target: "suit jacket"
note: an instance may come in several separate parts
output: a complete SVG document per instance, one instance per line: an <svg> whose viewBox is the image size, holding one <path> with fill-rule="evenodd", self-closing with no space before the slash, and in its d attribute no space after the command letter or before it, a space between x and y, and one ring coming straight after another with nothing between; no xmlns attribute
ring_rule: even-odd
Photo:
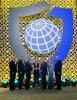
<svg viewBox="0 0 77 100"><path fill-rule="evenodd" d="M59 60L55 63L55 72L61 72L62 66L62 62L63 61Z"/></svg>
<svg viewBox="0 0 77 100"><path fill-rule="evenodd" d="M27 61L25 64L25 72L29 74L31 73L32 67L31 63Z"/></svg>
<svg viewBox="0 0 77 100"><path fill-rule="evenodd" d="M25 71L25 63L21 60L19 60L18 63L18 73L22 72L23 74Z"/></svg>
<svg viewBox="0 0 77 100"><path fill-rule="evenodd" d="M43 62L42 64L41 62L41 68L40 69L42 70L42 74L44 74L44 76L47 72L47 66L48 66L47 62Z"/></svg>
<svg viewBox="0 0 77 100"><path fill-rule="evenodd" d="M17 68L15 63L12 59L9 63L9 66L10 72L16 72L17 70Z"/></svg>
<svg viewBox="0 0 77 100"><path fill-rule="evenodd" d="M36 66L36 63L33 63L34 67L34 70L39 70L39 64L38 62Z"/></svg>

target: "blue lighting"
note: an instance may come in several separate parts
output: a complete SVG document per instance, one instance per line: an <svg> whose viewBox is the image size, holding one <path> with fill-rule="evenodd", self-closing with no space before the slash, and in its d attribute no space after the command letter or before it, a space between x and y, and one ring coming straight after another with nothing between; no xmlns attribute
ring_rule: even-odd
<svg viewBox="0 0 77 100"><path fill-rule="evenodd" d="M16 81L13 83L18 84L18 80L14 80Z"/></svg>
<svg viewBox="0 0 77 100"><path fill-rule="evenodd" d="M2 83L2 87L7 88L9 83L9 81L7 80L3 80Z"/></svg>
<svg viewBox="0 0 77 100"><path fill-rule="evenodd" d="M73 35L73 18L72 9L68 8L64 8L56 7L52 9L48 14L49 17L60 18L62 21L63 31L62 35L62 39L59 47L55 54L51 59L52 59L53 66L53 70L54 68L55 57L58 56L60 60L63 60L61 61L65 60L66 57L72 45Z"/></svg>
<svg viewBox="0 0 77 100"><path fill-rule="evenodd" d="M2 80L4 81L1 83L6 84L8 83L8 80Z"/></svg>

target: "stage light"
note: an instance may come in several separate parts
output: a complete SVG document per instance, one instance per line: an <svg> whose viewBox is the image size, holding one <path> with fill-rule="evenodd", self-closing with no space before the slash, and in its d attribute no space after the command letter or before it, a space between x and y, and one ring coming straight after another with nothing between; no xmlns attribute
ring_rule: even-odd
<svg viewBox="0 0 77 100"><path fill-rule="evenodd" d="M39 79L39 83L41 84L41 80L42 81L40 77Z"/></svg>
<svg viewBox="0 0 77 100"><path fill-rule="evenodd" d="M7 88L9 83L8 80L3 80L2 85L3 88Z"/></svg>
<svg viewBox="0 0 77 100"><path fill-rule="evenodd" d="M67 87L68 86L72 85L71 84L71 82L70 78L66 78Z"/></svg>
<svg viewBox="0 0 77 100"><path fill-rule="evenodd" d="M67 82L66 79L64 79L60 82L62 82L62 86L67 86Z"/></svg>
<svg viewBox="0 0 77 100"><path fill-rule="evenodd" d="M18 84L18 80L15 80L15 84Z"/></svg>
<svg viewBox="0 0 77 100"><path fill-rule="evenodd" d="M72 86L76 86L77 82L74 78L72 81L71 79L71 84Z"/></svg>
<svg viewBox="0 0 77 100"><path fill-rule="evenodd" d="M18 80L16 80L14 82L16 88L18 85Z"/></svg>

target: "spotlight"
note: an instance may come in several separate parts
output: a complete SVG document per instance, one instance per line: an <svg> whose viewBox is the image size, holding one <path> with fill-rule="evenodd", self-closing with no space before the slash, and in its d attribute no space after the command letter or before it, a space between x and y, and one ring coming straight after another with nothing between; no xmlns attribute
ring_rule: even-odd
<svg viewBox="0 0 77 100"><path fill-rule="evenodd" d="M41 83L41 78L39 78L39 83Z"/></svg>
<svg viewBox="0 0 77 100"><path fill-rule="evenodd" d="M8 80L3 80L2 85L3 88L7 88L9 83Z"/></svg>
<svg viewBox="0 0 77 100"><path fill-rule="evenodd" d="M62 86L67 86L67 82L66 79L64 79L60 82L62 82Z"/></svg>
<svg viewBox="0 0 77 100"><path fill-rule="evenodd" d="M66 78L67 87L68 86L72 85L71 84L70 78Z"/></svg>
<svg viewBox="0 0 77 100"><path fill-rule="evenodd" d="M16 80L14 81L15 87L18 87L18 80Z"/></svg>
<svg viewBox="0 0 77 100"><path fill-rule="evenodd" d="M75 79L72 79L71 81L71 85L74 86L76 86L77 82Z"/></svg>

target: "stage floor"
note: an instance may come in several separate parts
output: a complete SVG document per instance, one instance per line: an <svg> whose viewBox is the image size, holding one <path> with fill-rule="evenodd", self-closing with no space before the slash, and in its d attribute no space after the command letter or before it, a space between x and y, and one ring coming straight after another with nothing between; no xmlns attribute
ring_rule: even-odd
<svg viewBox="0 0 77 100"><path fill-rule="evenodd" d="M53 89L54 90L50 90L46 89L48 90L43 90L39 88L37 89L38 88L34 88L27 90L23 90L25 89L21 90L17 90L14 92L10 92L8 88L0 88L0 100L77 100L77 87L62 87L64 88L60 91Z"/></svg>

